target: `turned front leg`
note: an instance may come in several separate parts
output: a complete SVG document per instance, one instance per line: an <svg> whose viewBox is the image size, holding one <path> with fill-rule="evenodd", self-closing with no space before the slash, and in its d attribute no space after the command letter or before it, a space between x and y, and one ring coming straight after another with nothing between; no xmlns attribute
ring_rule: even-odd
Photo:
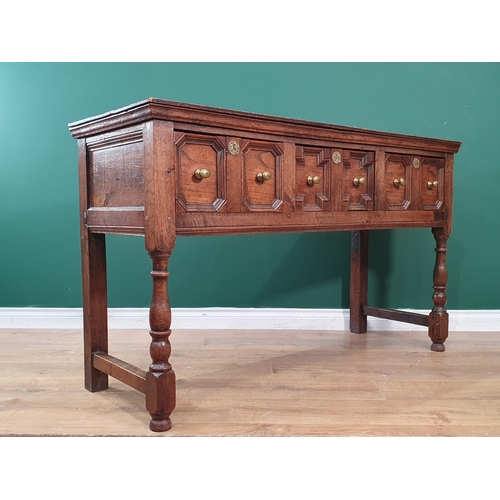
<svg viewBox="0 0 500 500"><path fill-rule="evenodd" d="M146 375L146 407L151 416L150 429L154 431L165 431L173 427L169 416L175 407L176 386L175 375L169 362L171 350L169 339L171 320L171 309L168 296L168 261L170 253L151 252L150 256L152 260L153 270L151 274L153 281L153 295L150 310L150 334L152 338L150 349L152 362Z"/></svg>
<svg viewBox="0 0 500 500"><path fill-rule="evenodd" d="M445 233L443 228L433 228L432 232L436 241L436 259L433 278L434 288L433 300L434 306L429 316L429 336L433 342L431 346L431 350L441 352L445 350L444 342L448 336L449 323L448 314L445 308L447 300L446 291L448 274L446 264L446 254L447 250L446 245L449 235Z"/></svg>

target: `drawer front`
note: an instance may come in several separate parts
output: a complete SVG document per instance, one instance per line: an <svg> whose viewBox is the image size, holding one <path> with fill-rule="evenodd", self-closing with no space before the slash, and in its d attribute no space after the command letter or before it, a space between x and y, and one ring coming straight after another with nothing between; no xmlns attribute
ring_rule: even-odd
<svg viewBox="0 0 500 500"><path fill-rule="evenodd" d="M410 206L411 202L412 184L412 159L409 155L395 154L387 154L385 164L384 188L385 196L385 207L389 210L407 210Z"/></svg>
<svg viewBox="0 0 500 500"><path fill-rule="evenodd" d="M346 211L371 211L374 207L374 175L375 153L370 151L343 150L332 148L332 161L340 167L341 185L341 210Z"/></svg>
<svg viewBox="0 0 500 500"><path fill-rule="evenodd" d="M423 210L439 210L443 208L444 178L444 160L437 158L428 158L424 157L420 159L420 199Z"/></svg>
<svg viewBox="0 0 500 500"><path fill-rule="evenodd" d="M177 182L177 201L176 212L205 211L224 211L227 199L226 192L226 161L225 138L217 136L176 132L174 137L175 143Z"/></svg>
<svg viewBox="0 0 500 500"><path fill-rule="evenodd" d="M283 144L278 142L246 139L236 137L176 131L174 136L176 157L176 200L176 209L177 213L188 212L274 212L283 210L283 167L284 157Z"/></svg>
<svg viewBox="0 0 500 500"><path fill-rule="evenodd" d="M190 212L256 213L263 212L342 212L373 211L377 195L377 209L388 211L438 211L444 209L444 176L445 158L388 151L377 159L377 168L384 170L375 174L375 151L335 147L334 143L321 145L296 142L281 142L202 133L177 131L174 136L176 169L176 209L177 213Z"/></svg>
<svg viewBox="0 0 500 500"><path fill-rule="evenodd" d="M280 211L283 207L283 147L280 143L251 140L241 140L242 194L242 205L245 211L253 212L266 211Z"/></svg>
<svg viewBox="0 0 500 500"><path fill-rule="evenodd" d="M386 153L384 186L385 198L385 209L390 210L439 210L443 208L444 179L444 159L422 156Z"/></svg>
<svg viewBox="0 0 500 500"><path fill-rule="evenodd" d="M296 183L295 210L307 212L311 211L330 211L332 207L332 168L331 149L325 148L298 145L295 149L295 175Z"/></svg>

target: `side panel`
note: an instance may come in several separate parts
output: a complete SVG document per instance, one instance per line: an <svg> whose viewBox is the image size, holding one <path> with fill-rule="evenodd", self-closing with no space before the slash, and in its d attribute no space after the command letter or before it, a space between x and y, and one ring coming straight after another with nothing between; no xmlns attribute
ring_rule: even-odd
<svg viewBox="0 0 500 500"><path fill-rule="evenodd" d="M87 205L85 209L86 221L92 232L143 234L144 230L144 206L145 202L144 181L144 149L142 127L132 127L89 138L86 143L88 189L87 190Z"/></svg>

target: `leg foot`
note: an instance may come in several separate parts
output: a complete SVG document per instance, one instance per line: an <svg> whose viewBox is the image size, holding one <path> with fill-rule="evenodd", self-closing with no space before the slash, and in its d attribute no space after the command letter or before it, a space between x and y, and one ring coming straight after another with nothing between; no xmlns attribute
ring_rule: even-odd
<svg viewBox="0 0 500 500"><path fill-rule="evenodd" d="M151 431L158 432L162 432L170 430L172 427L172 423L170 419L171 418L161 419L152 418L149 427Z"/></svg>
<svg viewBox="0 0 500 500"><path fill-rule="evenodd" d="M432 343L431 348L432 351L437 352L443 352L445 351L445 347L443 343Z"/></svg>
<svg viewBox="0 0 500 500"><path fill-rule="evenodd" d="M161 432L168 430L172 427L170 416L175 407L176 399L176 386L175 375L170 365L168 362L165 371L161 372L151 370L159 368L153 364L146 376L146 407L151 416L150 429L154 431ZM168 354L171 348L168 344ZM155 333L153 338L158 338Z"/></svg>

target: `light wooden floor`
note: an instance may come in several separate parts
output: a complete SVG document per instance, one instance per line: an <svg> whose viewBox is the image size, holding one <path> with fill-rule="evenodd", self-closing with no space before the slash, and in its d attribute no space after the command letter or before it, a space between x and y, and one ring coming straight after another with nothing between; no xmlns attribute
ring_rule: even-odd
<svg viewBox="0 0 500 500"><path fill-rule="evenodd" d="M172 415L173 430L159 435L148 430L149 415L145 409L143 395L111 378L109 390L92 394L83 389L82 334L79 330L6 330L0 330L0 436L275 436L500 436L500 333L450 333L446 353L432 353L426 332L374 332L363 335L334 331L190 331L173 331L171 361L177 376L177 406ZM149 364L149 333L141 330L110 331L110 353L145 370Z"/></svg>

